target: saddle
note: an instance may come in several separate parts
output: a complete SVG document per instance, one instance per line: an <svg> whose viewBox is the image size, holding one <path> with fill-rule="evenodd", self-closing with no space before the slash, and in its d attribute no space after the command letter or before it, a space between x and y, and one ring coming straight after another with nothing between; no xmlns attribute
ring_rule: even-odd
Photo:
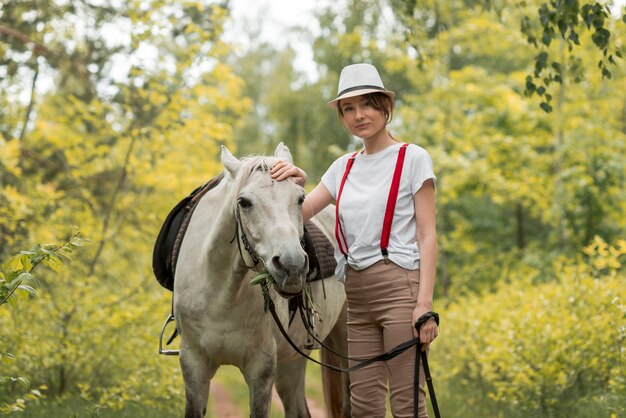
<svg viewBox="0 0 626 418"><path fill-rule="evenodd" d="M175 269L180 248L191 218L198 203L206 193L217 186L225 175L221 173L196 189L176 205L167 216L161 228L156 240L153 252L152 266L153 272L159 284L168 290L173 291ZM306 281L314 281L333 276L336 265L333 245L319 228L313 222L307 221L304 226L303 248L307 252L309 261L309 273Z"/></svg>
<svg viewBox="0 0 626 418"><path fill-rule="evenodd" d="M161 228L156 240L153 252L152 266L153 272L157 280L162 286L168 290L173 291L174 281L174 275L179 251L181 245L192 215L200 199L210 190L217 186L223 178L225 174L221 173L203 185L197 188L188 196L179 202L170 212L166 218Z"/></svg>

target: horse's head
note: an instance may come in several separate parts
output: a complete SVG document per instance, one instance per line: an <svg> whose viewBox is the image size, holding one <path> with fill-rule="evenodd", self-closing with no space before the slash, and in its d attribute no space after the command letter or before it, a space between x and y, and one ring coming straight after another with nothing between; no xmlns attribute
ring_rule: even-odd
<svg viewBox="0 0 626 418"><path fill-rule="evenodd" d="M260 258L276 281L275 290L283 296L288 297L301 293L308 270L308 258L301 245L303 234L303 223L301 208L305 193L303 189L292 180L276 181L271 178L270 171L273 164L280 159L292 161L289 149L281 142L276 149L274 157L250 157L238 160L223 146L221 158L226 172L234 179L235 197L233 203L233 210L241 228L238 239L244 234L254 255Z"/></svg>

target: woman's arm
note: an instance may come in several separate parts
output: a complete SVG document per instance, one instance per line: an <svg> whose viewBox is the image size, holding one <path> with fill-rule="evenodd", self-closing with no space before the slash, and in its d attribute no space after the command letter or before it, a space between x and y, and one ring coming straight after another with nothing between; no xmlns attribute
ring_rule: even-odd
<svg viewBox="0 0 626 418"><path fill-rule="evenodd" d="M436 270L437 251L436 230L435 191L434 181L429 178L414 195L414 203L416 216L417 232L416 238L420 254L420 280L416 306L413 313L413 324L415 324L420 316L433 309L433 298ZM425 350L436 337L438 332L436 322L432 319L422 326L419 336ZM417 330L413 331L417 337Z"/></svg>
<svg viewBox="0 0 626 418"><path fill-rule="evenodd" d="M302 207L302 213L304 222L309 220L332 202L333 198L329 191L323 183L319 183L305 198ZM281 181L291 177L301 186L306 182L307 176L305 172L296 166L286 161L279 161L272 167L271 172L272 178Z"/></svg>
<svg viewBox="0 0 626 418"><path fill-rule="evenodd" d="M333 202L333 198L324 183L320 182L311 192L307 194L303 203L302 208L303 219L305 223L327 206Z"/></svg>

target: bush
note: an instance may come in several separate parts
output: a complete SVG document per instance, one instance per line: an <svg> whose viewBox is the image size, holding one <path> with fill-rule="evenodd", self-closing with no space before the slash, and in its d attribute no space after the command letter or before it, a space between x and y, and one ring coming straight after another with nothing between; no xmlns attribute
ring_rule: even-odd
<svg viewBox="0 0 626 418"><path fill-rule="evenodd" d="M501 284L494 293L471 296L450 305L443 315L441 342L433 350L433 359L443 391L450 399L443 399L444 411L447 402L456 407L447 416L477 416L488 412L492 416L534 416L557 417L590 416L623 416L626 410L626 278L622 265L626 251L626 241L619 241L614 247L597 238L577 260L562 259L556 263L553 280L538 285L533 282L541 277L510 275L514 279ZM590 411L588 416L579 408L583 405Z"/></svg>
<svg viewBox="0 0 626 418"><path fill-rule="evenodd" d="M33 274L34 269L41 264L48 267L58 273L63 266L64 261L72 252L74 248L82 246L83 241L76 233L61 245L36 245L29 250L19 252L2 265L0 269L0 305L10 302L15 308L19 296L26 295L31 297L37 295L35 288L41 284ZM31 389L29 380L20 376L12 376L1 374L0 379L0 413L23 411L26 406L26 402L35 400L42 396L40 389L45 389L45 385L37 389ZM0 346L0 362L10 364L15 357L11 352L4 351L4 347ZM0 341L3 346L7 343L8 337L0 335ZM18 383L27 393L21 393L17 388ZM23 396L16 398L16 392ZM23 327L28 328L27 324Z"/></svg>

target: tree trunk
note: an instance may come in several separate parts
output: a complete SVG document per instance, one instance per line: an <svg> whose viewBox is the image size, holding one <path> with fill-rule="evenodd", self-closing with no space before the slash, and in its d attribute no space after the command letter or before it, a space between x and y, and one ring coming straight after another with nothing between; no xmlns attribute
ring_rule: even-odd
<svg viewBox="0 0 626 418"><path fill-rule="evenodd" d="M526 241L525 235L524 214L523 206L519 202L516 206L516 210L517 232L517 246L520 251L522 251L525 249Z"/></svg>

